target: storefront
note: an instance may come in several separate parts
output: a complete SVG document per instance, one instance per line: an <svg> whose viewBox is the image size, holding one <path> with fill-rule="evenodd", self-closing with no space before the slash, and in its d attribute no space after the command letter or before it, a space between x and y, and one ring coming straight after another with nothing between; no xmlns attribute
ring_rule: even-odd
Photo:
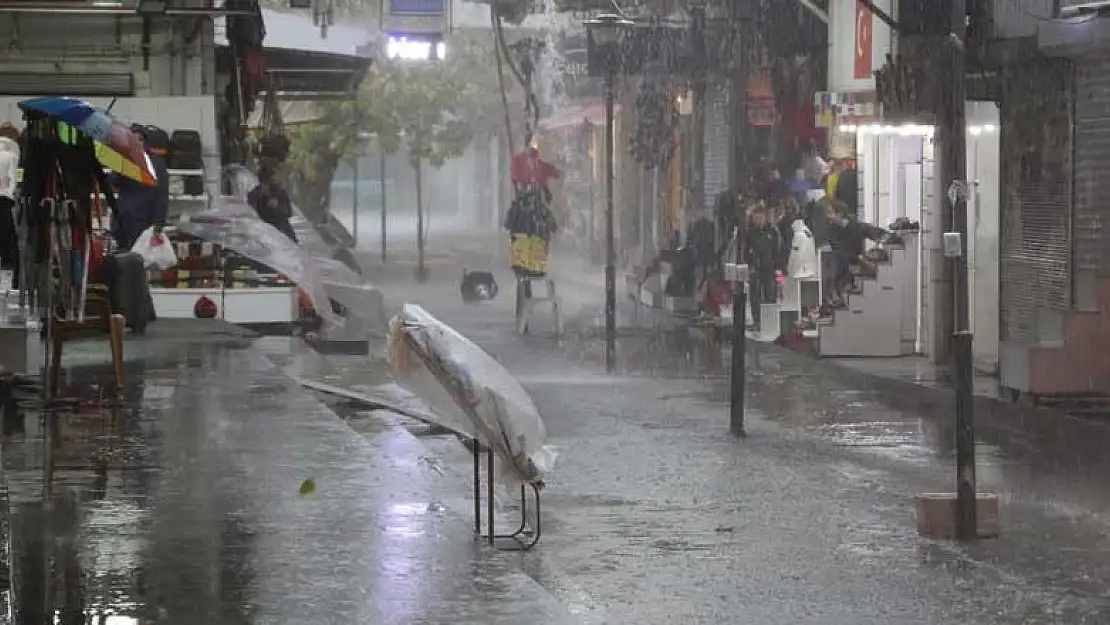
<svg viewBox="0 0 1110 625"><path fill-rule="evenodd" d="M830 8L829 91L814 96L815 122L829 132L828 154L855 172L856 217L879 227L899 230L908 248L897 260L906 266L894 268L900 277L896 287L905 292L898 307L903 318L901 353L937 354L945 352L938 343L948 340L938 331L944 311L930 285L945 280L946 264L940 250L941 216L946 207L935 157L934 130L927 119L909 121L885 116L876 101L874 71L880 68L897 45L888 28L876 19L861 2L834 2ZM973 295L971 313L976 367L982 371L995 372L998 366L999 335L1000 143L1000 119L997 105L987 102L968 102L967 171L972 193L969 202L969 278ZM888 8L889 2L876 2L880 8Z"/></svg>

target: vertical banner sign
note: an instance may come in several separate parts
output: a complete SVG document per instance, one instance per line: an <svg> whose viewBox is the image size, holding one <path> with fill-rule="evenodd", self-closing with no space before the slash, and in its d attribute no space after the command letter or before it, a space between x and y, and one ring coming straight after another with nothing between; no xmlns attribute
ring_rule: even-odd
<svg viewBox="0 0 1110 625"><path fill-rule="evenodd" d="M854 60L853 78L858 79L866 79L872 77L872 52L873 30L873 16L865 3L860 0L856 0Z"/></svg>

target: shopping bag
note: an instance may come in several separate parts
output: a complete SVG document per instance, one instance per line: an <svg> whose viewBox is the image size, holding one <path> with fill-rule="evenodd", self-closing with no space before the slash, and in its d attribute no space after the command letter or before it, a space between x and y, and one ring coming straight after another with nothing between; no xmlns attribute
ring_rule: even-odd
<svg viewBox="0 0 1110 625"><path fill-rule="evenodd" d="M178 265L178 259L171 245L164 235L154 235L153 228L149 228L141 233L132 247L131 251L139 254L143 259L146 267L153 267L163 271Z"/></svg>

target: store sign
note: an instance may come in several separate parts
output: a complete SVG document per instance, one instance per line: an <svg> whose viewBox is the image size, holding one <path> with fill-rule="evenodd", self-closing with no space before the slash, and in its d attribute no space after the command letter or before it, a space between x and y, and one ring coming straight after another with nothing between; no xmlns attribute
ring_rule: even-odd
<svg viewBox="0 0 1110 625"><path fill-rule="evenodd" d="M858 79L866 79L871 77L872 69L873 41L873 15L865 3L861 0L856 0L855 15L855 30L854 63L853 78Z"/></svg>
<svg viewBox="0 0 1110 625"><path fill-rule="evenodd" d="M446 15L446 0L389 0L389 10L391 15L405 15L431 17Z"/></svg>
<svg viewBox="0 0 1110 625"><path fill-rule="evenodd" d="M566 35L563 44L563 54L556 70L560 71L564 93L571 99L602 97L602 81L589 75L587 43L585 35Z"/></svg>
<svg viewBox="0 0 1110 625"><path fill-rule="evenodd" d="M386 40L386 54L388 58L402 60L444 60L446 56L446 47L440 35L422 35L390 34Z"/></svg>

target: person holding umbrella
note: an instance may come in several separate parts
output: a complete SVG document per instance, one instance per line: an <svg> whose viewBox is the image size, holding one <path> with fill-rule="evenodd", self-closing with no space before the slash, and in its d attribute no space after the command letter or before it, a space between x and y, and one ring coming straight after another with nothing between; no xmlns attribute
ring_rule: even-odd
<svg viewBox="0 0 1110 625"><path fill-rule="evenodd" d="M129 250L144 231L152 227L156 236L160 236L166 222L169 203L169 187L166 142L160 141L166 133L155 127L148 127L134 123L131 128L143 143L157 179L156 185L152 187L134 179L117 173L112 176L112 182L118 193L117 203L112 226L112 234L121 249Z"/></svg>

